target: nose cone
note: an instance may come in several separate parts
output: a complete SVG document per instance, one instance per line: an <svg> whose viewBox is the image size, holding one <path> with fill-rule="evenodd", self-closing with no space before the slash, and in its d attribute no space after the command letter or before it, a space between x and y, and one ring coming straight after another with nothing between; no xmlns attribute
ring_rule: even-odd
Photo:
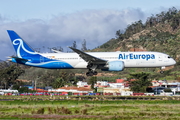
<svg viewBox="0 0 180 120"><path fill-rule="evenodd" d="M176 62L173 58L171 61L172 65L175 65L176 63Z"/></svg>

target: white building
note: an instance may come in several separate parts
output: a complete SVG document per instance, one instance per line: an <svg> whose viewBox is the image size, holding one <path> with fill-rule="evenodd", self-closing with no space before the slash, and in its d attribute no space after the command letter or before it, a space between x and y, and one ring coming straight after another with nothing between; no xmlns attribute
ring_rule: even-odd
<svg viewBox="0 0 180 120"><path fill-rule="evenodd" d="M88 85L87 82L78 81L77 84L78 87L83 87Z"/></svg>
<svg viewBox="0 0 180 120"><path fill-rule="evenodd" d="M97 81L97 84L95 85L105 86L109 86L109 83L106 81Z"/></svg>
<svg viewBox="0 0 180 120"><path fill-rule="evenodd" d="M124 83L109 83L109 86L113 88L124 88Z"/></svg>

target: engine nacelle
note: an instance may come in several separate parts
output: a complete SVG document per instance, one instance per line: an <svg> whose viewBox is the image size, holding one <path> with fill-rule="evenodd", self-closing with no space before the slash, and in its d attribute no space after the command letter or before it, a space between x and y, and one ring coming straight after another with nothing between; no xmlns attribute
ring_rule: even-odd
<svg viewBox="0 0 180 120"><path fill-rule="evenodd" d="M109 61L105 69L101 69L104 71L123 71L124 67L124 62L122 61Z"/></svg>

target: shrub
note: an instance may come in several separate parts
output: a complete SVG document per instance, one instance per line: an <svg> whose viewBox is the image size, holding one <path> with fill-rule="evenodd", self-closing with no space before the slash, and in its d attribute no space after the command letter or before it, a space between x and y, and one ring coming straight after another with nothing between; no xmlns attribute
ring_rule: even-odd
<svg viewBox="0 0 180 120"><path fill-rule="evenodd" d="M44 108L41 108L37 110L37 114L44 114L45 110Z"/></svg>
<svg viewBox="0 0 180 120"><path fill-rule="evenodd" d="M172 92L170 88L166 88L168 89L164 89L164 92Z"/></svg>
<svg viewBox="0 0 180 120"><path fill-rule="evenodd" d="M77 114L80 112L77 110L75 110L74 113Z"/></svg>
<svg viewBox="0 0 180 120"><path fill-rule="evenodd" d="M82 114L87 115L87 109L83 109L81 112Z"/></svg>

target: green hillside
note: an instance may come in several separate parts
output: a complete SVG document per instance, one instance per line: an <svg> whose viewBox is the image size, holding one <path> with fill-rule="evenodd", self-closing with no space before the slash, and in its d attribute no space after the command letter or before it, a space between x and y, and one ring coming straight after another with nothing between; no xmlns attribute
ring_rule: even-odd
<svg viewBox="0 0 180 120"><path fill-rule="evenodd" d="M163 52L169 54L177 60L179 59L180 51L179 47L180 45L180 11L173 7L174 8L170 8L167 12L162 12L159 14L153 15L147 19L143 24L141 20L136 22L135 22L128 26L124 32L121 32L124 30L118 30L116 33L116 39L112 39L100 46L96 49L93 51L128 51L133 48L138 48L143 49L147 51L154 51Z"/></svg>

